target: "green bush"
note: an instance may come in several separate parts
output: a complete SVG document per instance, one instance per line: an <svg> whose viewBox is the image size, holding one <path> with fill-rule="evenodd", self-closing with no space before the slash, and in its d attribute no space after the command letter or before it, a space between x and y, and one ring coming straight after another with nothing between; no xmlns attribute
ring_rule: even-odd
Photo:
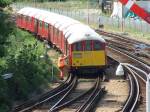
<svg viewBox="0 0 150 112"><path fill-rule="evenodd" d="M10 18L10 15L3 13L5 12L0 12L0 21L1 19L0 26L0 57L2 57L6 55L7 51L6 49L8 44L9 44L8 39L9 35L13 32L13 26L14 26L12 22L7 19L8 18Z"/></svg>
<svg viewBox="0 0 150 112"><path fill-rule="evenodd" d="M23 100L27 99L30 95L31 93L40 91L44 88L42 87L47 87L48 83L51 79L51 62L50 58L45 59L41 59L40 56L44 54L45 50L43 43L40 42L27 32L17 28L15 26L10 20L11 20L10 16L3 12L1 13L0 14L0 21L1 19L0 26L0 112L5 112L10 111L11 106L14 100ZM9 79L6 80L2 78L2 75L8 73L13 73L13 77ZM56 69L55 72L57 71Z"/></svg>
<svg viewBox="0 0 150 112"><path fill-rule="evenodd" d="M9 0L0 0L0 7L6 7L8 5L13 1Z"/></svg>

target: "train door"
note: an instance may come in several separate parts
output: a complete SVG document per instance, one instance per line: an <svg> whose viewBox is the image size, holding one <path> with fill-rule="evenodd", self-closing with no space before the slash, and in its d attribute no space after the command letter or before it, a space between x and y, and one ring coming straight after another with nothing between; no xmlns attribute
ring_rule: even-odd
<svg viewBox="0 0 150 112"><path fill-rule="evenodd" d="M45 28L45 22L44 21L40 21L42 22L41 30L40 34L42 38L44 38Z"/></svg>
<svg viewBox="0 0 150 112"><path fill-rule="evenodd" d="M22 28L25 28L26 21L25 23L26 19L26 18L23 14L22 19L22 26L21 24Z"/></svg>
<svg viewBox="0 0 150 112"><path fill-rule="evenodd" d="M62 43L61 39L62 41L61 32L58 28L58 43L59 47L61 50L62 52L62 47L61 44L62 46L61 41Z"/></svg>
<svg viewBox="0 0 150 112"><path fill-rule="evenodd" d="M85 40L87 41L83 41L83 49L82 56L84 57L83 60L84 66L88 66L92 65L93 61L92 54L91 50L92 52L92 40Z"/></svg>
<svg viewBox="0 0 150 112"><path fill-rule="evenodd" d="M45 26L44 37L46 37L46 40L48 40L48 30L49 26L48 23L45 23Z"/></svg>
<svg viewBox="0 0 150 112"><path fill-rule="evenodd" d="M52 41L52 27L49 23L48 28L48 39L51 43Z"/></svg>
<svg viewBox="0 0 150 112"><path fill-rule="evenodd" d="M33 32L37 34L38 36L38 29L39 23L37 19L34 19L34 23Z"/></svg>
<svg viewBox="0 0 150 112"><path fill-rule="evenodd" d="M31 17L27 16L27 20L26 29L29 31L31 24Z"/></svg>
<svg viewBox="0 0 150 112"><path fill-rule="evenodd" d="M34 17L31 17L31 25L29 30L32 32L33 32L34 24Z"/></svg>
<svg viewBox="0 0 150 112"><path fill-rule="evenodd" d="M55 46L55 27L53 25L53 36L52 41L53 39L53 43Z"/></svg>
<svg viewBox="0 0 150 112"><path fill-rule="evenodd" d="M24 27L27 31L28 21L28 16L25 16Z"/></svg>
<svg viewBox="0 0 150 112"><path fill-rule="evenodd" d="M100 66L102 66L106 64L106 60L105 47L105 43L103 43L97 40L93 40L93 50L92 54L94 55L92 55L93 61L93 65Z"/></svg>
<svg viewBox="0 0 150 112"><path fill-rule="evenodd" d="M83 64L84 60L82 53L84 52L82 52L83 50L83 42L78 42L73 44L72 45L72 52L71 57L72 55L72 59L71 63L72 61L72 66L83 66L84 62Z"/></svg>
<svg viewBox="0 0 150 112"><path fill-rule="evenodd" d="M51 41L54 45L54 26L51 25Z"/></svg>
<svg viewBox="0 0 150 112"><path fill-rule="evenodd" d="M42 26L42 21L38 21L38 30L37 34L40 36L41 36Z"/></svg>
<svg viewBox="0 0 150 112"><path fill-rule="evenodd" d="M55 29L55 35L56 33L55 42L57 47L59 48L59 31L56 27Z"/></svg>

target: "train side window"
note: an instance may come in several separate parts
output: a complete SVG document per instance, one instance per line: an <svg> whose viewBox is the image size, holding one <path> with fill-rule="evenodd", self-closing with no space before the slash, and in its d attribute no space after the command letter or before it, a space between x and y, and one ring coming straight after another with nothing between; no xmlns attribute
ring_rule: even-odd
<svg viewBox="0 0 150 112"><path fill-rule="evenodd" d="M91 40L86 40L85 43L85 51L91 51L92 47L91 46Z"/></svg>
<svg viewBox="0 0 150 112"><path fill-rule="evenodd" d="M39 21L39 26L42 27L42 21Z"/></svg>
<svg viewBox="0 0 150 112"><path fill-rule="evenodd" d="M27 21L30 22L31 22L31 18L29 17L27 17Z"/></svg>
<svg viewBox="0 0 150 112"><path fill-rule="evenodd" d="M45 23L45 29L48 29L48 25L49 24Z"/></svg>
<svg viewBox="0 0 150 112"><path fill-rule="evenodd" d="M32 20L30 16L29 18L29 22L32 22Z"/></svg>
<svg viewBox="0 0 150 112"><path fill-rule="evenodd" d="M23 15L23 20L26 21L26 16Z"/></svg>
<svg viewBox="0 0 150 112"><path fill-rule="evenodd" d="M59 36L59 31L56 27L55 29L55 35L58 36Z"/></svg>
<svg viewBox="0 0 150 112"><path fill-rule="evenodd" d="M101 45L99 41L94 41L94 45L93 43L94 47L93 45L93 50L101 50Z"/></svg>
<svg viewBox="0 0 150 112"><path fill-rule="evenodd" d="M78 42L74 44L73 51L82 51L82 42Z"/></svg>
<svg viewBox="0 0 150 112"><path fill-rule="evenodd" d="M29 17L28 16L25 16L25 19L28 23Z"/></svg>

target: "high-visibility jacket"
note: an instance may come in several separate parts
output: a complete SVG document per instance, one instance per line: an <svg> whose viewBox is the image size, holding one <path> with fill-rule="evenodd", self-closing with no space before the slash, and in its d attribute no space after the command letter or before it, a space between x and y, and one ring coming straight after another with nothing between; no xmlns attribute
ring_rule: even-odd
<svg viewBox="0 0 150 112"><path fill-rule="evenodd" d="M58 60L58 67L61 68L65 66L65 61L64 57L59 57Z"/></svg>

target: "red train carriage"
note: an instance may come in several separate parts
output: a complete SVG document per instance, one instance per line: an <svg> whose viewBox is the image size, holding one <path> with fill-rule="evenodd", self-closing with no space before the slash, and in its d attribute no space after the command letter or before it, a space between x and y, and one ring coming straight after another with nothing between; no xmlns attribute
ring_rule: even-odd
<svg viewBox="0 0 150 112"><path fill-rule="evenodd" d="M83 24L78 21L71 19L71 18L60 15L46 11L41 10L33 8L23 8L18 12L17 21L17 26L24 29L34 33L44 40L47 40L59 48L65 55L69 55L69 58L68 63L70 67L72 72L80 73L82 74L89 73L93 73L103 71L103 70L106 66L107 62L106 56L105 45L105 40L92 29L89 27Z"/></svg>

